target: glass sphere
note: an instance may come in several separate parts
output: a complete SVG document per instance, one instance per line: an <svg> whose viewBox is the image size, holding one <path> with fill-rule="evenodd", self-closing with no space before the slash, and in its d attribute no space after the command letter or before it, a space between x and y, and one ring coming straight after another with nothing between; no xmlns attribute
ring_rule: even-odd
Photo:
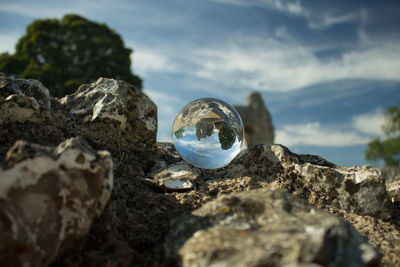
<svg viewBox="0 0 400 267"><path fill-rule="evenodd" d="M201 98L193 101L186 105L177 115L172 127L173 142L177 151L185 161L199 168L214 169L222 167L226 165L234 159L240 151L243 143L243 125L239 114L232 106L221 100L213 98Z"/></svg>

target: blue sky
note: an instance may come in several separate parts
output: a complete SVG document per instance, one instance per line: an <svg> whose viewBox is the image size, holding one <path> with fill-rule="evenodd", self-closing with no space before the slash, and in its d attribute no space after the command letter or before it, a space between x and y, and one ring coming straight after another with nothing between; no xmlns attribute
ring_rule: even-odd
<svg viewBox="0 0 400 267"><path fill-rule="evenodd" d="M276 143L282 143L295 152L321 155L334 163L347 166L365 164L364 151L369 140L381 136L382 112L386 107L396 104L400 99L400 5L395 1L372 1L226 0L207 0L131 1L127 0L67 1L38 0L34 1L0 0L0 52L13 52L15 44L29 23L38 18L60 18L67 13L76 13L95 21L105 23L120 34L128 47L134 49L132 70L144 79L144 90L159 107L159 140L171 140L170 131L176 113L191 100L203 97L217 97L233 105L244 105L248 94L253 91L259 91L271 113L276 130Z"/></svg>

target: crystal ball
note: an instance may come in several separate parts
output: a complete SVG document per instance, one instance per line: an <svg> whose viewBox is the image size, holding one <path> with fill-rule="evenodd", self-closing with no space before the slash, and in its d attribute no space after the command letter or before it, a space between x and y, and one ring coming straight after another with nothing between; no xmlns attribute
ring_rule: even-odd
<svg viewBox="0 0 400 267"><path fill-rule="evenodd" d="M172 128L172 135L174 144L177 151L185 161L197 167L207 169L215 169L228 165L237 155L241 149L244 134L242 121L237 111L229 104L221 100L213 98L202 98L193 101L184 106L175 118Z"/></svg>

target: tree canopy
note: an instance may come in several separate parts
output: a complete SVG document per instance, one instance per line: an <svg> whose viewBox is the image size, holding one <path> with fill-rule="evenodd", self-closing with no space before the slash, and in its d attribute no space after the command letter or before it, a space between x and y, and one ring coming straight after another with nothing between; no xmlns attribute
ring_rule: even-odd
<svg viewBox="0 0 400 267"><path fill-rule="evenodd" d="M400 167L400 101L396 106L390 107L386 110L384 114L385 118L385 122L383 125L383 129L387 139L381 140L379 138L375 139L368 144L368 148L365 156L368 161L374 161L383 160L386 166L391 166Z"/></svg>
<svg viewBox="0 0 400 267"><path fill-rule="evenodd" d="M12 76L23 78L31 78L40 80L49 90L51 95L60 97L73 92L83 83L92 82L101 76L111 78L124 80L142 89L142 80L131 71L130 49L125 47L120 35L103 24L90 21L80 16L71 14L64 16L61 20L51 19L35 20L27 27L26 34L20 38L16 46L15 54L4 53L0 55L0 71Z"/></svg>

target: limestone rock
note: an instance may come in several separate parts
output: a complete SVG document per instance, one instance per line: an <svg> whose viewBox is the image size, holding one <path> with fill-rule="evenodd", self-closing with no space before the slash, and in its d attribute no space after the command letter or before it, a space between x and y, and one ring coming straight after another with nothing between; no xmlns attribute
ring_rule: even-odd
<svg viewBox="0 0 400 267"><path fill-rule="evenodd" d="M105 151L94 151L81 139L69 139L54 148L40 146L23 141L17 142L9 151L0 173L0 262L5 266L45 266L52 262L57 255L77 245L77 241L89 231L93 219L100 215L110 196L113 185L113 169L110 154Z"/></svg>
<svg viewBox="0 0 400 267"><path fill-rule="evenodd" d="M286 147L279 145L258 145L251 148L229 166L209 174L219 177L259 177L268 183L268 187L279 188L284 188L321 208L329 208L337 211L342 210L351 213L355 213L361 215L367 215L385 219L390 218L393 210L392 204L386 193L384 180L379 170L368 166L358 167L344 167L336 166L320 157L309 155L300 155L290 152Z"/></svg>
<svg viewBox="0 0 400 267"><path fill-rule="evenodd" d="M109 150L113 155L117 154L128 153L134 155L136 151L149 151L153 149L156 141L157 127L157 107L150 99L139 90L133 86L123 81L103 78L99 78L95 83L82 85L75 93L64 97L59 101L65 106L65 110L67 114L67 124L72 125L72 132L76 135L82 135L97 147L103 148Z"/></svg>
<svg viewBox="0 0 400 267"><path fill-rule="evenodd" d="M393 181L386 184L386 188L388 195L392 201L393 202L395 202L400 203L400 176L397 176Z"/></svg>
<svg viewBox="0 0 400 267"><path fill-rule="evenodd" d="M47 89L39 82L35 80L12 79L2 75L0 79L0 163L8 149L18 140L25 140L44 145L56 145L65 139L61 124L56 118L53 113L51 105L51 100Z"/></svg>
<svg viewBox="0 0 400 267"><path fill-rule="evenodd" d="M381 262L390 266L398 265L400 261L398 254L400 241L400 213L396 210L388 221L365 215L359 215L352 213L361 203L354 201L350 195L344 192L349 202L347 209L341 210L335 198L326 198L325 193L341 189L343 180L339 179L334 186L330 184L339 177L339 167L317 156L293 154L281 145L282 153L277 148L272 151L271 146L256 145L252 147L229 165L217 170L203 170L191 167L190 171L195 173L194 186L192 190L178 192L165 190L155 186L153 182L170 178L176 168L182 170L187 166L169 143L158 143L157 163L150 172L130 164L122 174L116 173L112 196L102 215L93 225L80 251L62 257L52 265L66 267L85 266L89 263L94 266L180 266L180 256L176 254L183 245L183 241L195 238L194 232L200 232L215 224L209 217L201 214L190 214L194 210L203 207L216 199L228 198L240 192L251 196L260 189L268 191L284 188L304 199L339 216L346 217L383 255ZM342 230L343 235L333 230L326 235L327 244L335 244L334 240L338 240L336 248L346 248L346 253L354 248L355 257L344 264L365 264L369 261L374 267L376 252L363 242L357 244L359 235L354 233L354 229L336 217L326 215L319 217L320 212L314 205L315 215L311 214L311 210L303 213L312 217L311 226L320 225ZM258 207L256 203L252 216L244 215L238 226L250 226L250 230L236 230L239 235L250 235L252 239L266 240L273 233L260 231L256 228L258 221ZM305 173L295 174L292 164L313 166L322 170L321 182L315 179L316 189L302 179ZM304 244L305 258L300 257L299 261L311 260L314 250L301 239L295 239L302 235L297 231L295 235L288 234L282 242L278 242L278 247L287 244ZM335 266L335 262L345 258L349 254L340 254L338 249L337 257L318 254L315 265ZM291 203L292 207L308 206L294 196L289 195L286 202ZM275 246L264 247L263 255L274 255ZM231 258L243 256L243 251L227 250ZM311 228L305 228L313 234L319 241L323 234ZM303 255L303 250L297 251L300 245L294 245L293 255ZM288 216L281 225L290 225L292 218L289 211ZM228 222L234 207L220 216L226 216ZM319 192L321 200L315 200L312 190ZM207 242L215 241L221 243L217 236L213 236ZM324 181L330 189L326 192L322 190ZM215 258L223 256L223 252L215 252ZM379 181L376 186L378 192L382 189ZM232 231L232 225L227 225L226 231ZM205 262L199 254L199 265ZM335 251L335 246L331 249L326 247L326 251ZM247 252L252 253L254 249L250 246ZM232 242L232 247L241 245ZM221 232L225 226L220 224ZM257 248L256 256L261 254ZM371 191L372 198L377 196ZM367 185L361 182L361 188ZM268 211L269 207L264 209L263 213ZM311 238L305 232L304 237ZM272 211L270 217L275 218ZM246 240L240 238L239 243ZM302 265L314 266L310 263ZM232 235L232 240L238 235ZM330 199L334 200L331 206Z"/></svg>
<svg viewBox="0 0 400 267"><path fill-rule="evenodd" d="M381 169L383 177L385 178L386 184L386 189L389 196L393 203L400 203L400 169L397 167L385 167Z"/></svg>
<svg viewBox="0 0 400 267"><path fill-rule="evenodd" d="M235 106L235 108L239 113L242 119L244 125L245 135L245 139L248 146L255 144L274 144L274 128L272 122L271 116L269 112L265 106L261 96L259 93L254 92L249 95L247 100L248 100L247 106Z"/></svg>
<svg viewBox="0 0 400 267"><path fill-rule="evenodd" d="M50 97L46 88L39 82L34 80L14 79L0 75L0 162L4 158L6 151L18 140L24 140L43 145L56 145L69 137L84 136L95 149L108 149L114 158L120 161L125 160L129 157L133 159L142 159L142 166L150 159L155 147L157 127L157 109L154 103L139 90L126 82L109 79L101 78L95 83L82 85L74 94L67 96L60 100Z"/></svg>
<svg viewBox="0 0 400 267"><path fill-rule="evenodd" d="M194 185L200 174L198 170L192 167L184 161L179 163L167 166L158 166L156 165L150 173L153 178L153 182L160 187L164 188L165 190L176 191L184 191L188 190L193 189Z"/></svg>
<svg viewBox="0 0 400 267"><path fill-rule="evenodd" d="M218 199L208 203L188 216L178 218L172 228L165 245L166 249L172 256L175 251L181 258L183 266L324 266L366 266L377 261L379 255L350 224L339 218L322 211L284 191L254 190L247 192L235 193Z"/></svg>
<svg viewBox="0 0 400 267"><path fill-rule="evenodd" d="M13 79L8 77L4 75L0 75L0 99L4 99L11 96L16 95L22 96L28 98L34 99L37 104L37 107L43 110L50 110L50 98L48 89L43 86L39 81L31 79L25 80L27 79Z"/></svg>

